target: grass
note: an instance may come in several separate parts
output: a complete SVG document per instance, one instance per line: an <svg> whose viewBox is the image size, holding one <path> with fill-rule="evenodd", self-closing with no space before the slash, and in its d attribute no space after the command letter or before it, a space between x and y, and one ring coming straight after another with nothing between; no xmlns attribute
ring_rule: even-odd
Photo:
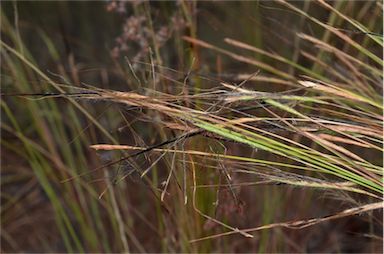
<svg viewBox="0 0 384 254"><path fill-rule="evenodd" d="M1 24L2 140L2 250L6 252L220 252L377 252L381 250L383 177L382 164L382 23L382 5L378 2L323 2L293 3L280 0L275 2L245 2L237 8L226 2L213 3L181 2L178 7L166 2L129 3L124 8L132 14L119 12L119 2L110 2L108 8L136 33L124 29L112 51L108 62L93 70L90 82L84 83L91 65L80 57L92 55L83 43L66 37L73 50L65 53L57 40L43 28L38 28L32 19L27 24L23 16L26 4L2 4ZM241 18L242 25L247 27L246 37L227 30L236 19L220 19L220 11L227 17L246 10L256 10L257 18ZM84 30L83 41L91 41L95 33L86 24ZM28 39L33 30L41 45L38 50ZM252 34L252 24L260 28ZM315 238L321 242L309 244ZM211 34L220 34L219 40ZM205 27L200 24L216 24Z"/></svg>

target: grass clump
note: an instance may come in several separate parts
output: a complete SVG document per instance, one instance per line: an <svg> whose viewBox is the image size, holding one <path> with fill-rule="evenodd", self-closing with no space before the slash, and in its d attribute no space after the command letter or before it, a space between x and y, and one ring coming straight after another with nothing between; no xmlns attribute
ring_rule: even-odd
<svg viewBox="0 0 384 254"><path fill-rule="evenodd" d="M381 218L383 194L382 147L382 31L380 2L317 2L293 3L280 0L275 2L245 3L236 8L229 3L180 2L176 7L164 2L110 2L106 8L124 22L122 32L112 44L107 67L94 68L101 79L89 78L80 63L82 46L67 42L73 49L66 55L54 40L43 29L39 29L39 39L45 48L39 57L25 38L29 26L18 21L23 9L17 4L5 6L7 12L2 14L2 119L2 156L10 156L2 166L3 207L2 211L4 251L133 252L266 252L348 251L348 242L363 241L362 247L354 247L353 252L373 252L383 249L378 240L382 224ZM243 11L251 7L259 14L257 19L244 19L244 25L256 24L259 30L238 39L224 28L234 21L220 20L220 15L231 17L231 13ZM39 218L42 226L34 228L36 234L16 237L24 228L18 225L34 226ZM209 21L216 30L224 26L219 40L210 36L211 30L199 24ZM362 225L357 232L368 239L348 235L348 222ZM41 59L53 59L55 71L46 71ZM332 244L307 244L313 237ZM281 17L289 23L280 23L275 17ZM46 234L47 226L52 226L52 233ZM41 219L41 211L50 215ZM31 207L37 209L25 216Z"/></svg>

